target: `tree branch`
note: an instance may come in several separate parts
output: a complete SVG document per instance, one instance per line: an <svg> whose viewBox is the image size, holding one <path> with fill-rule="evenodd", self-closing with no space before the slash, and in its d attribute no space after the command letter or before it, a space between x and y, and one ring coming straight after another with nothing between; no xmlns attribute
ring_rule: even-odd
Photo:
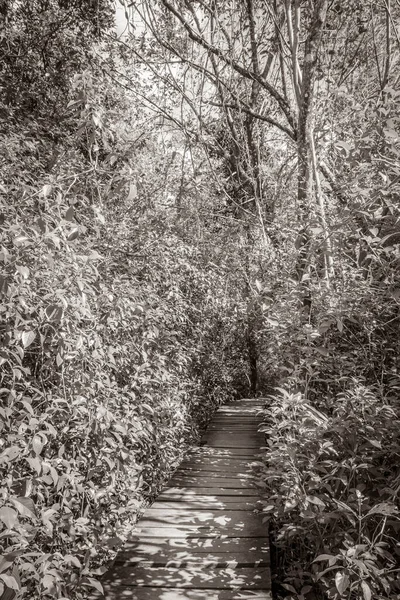
<svg viewBox="0 0 400 600"><path fill-rule="evenodd" d="M213 46L204 39L201 35L197 34L186 20L174 6L167 0L161 0L162 3L179 21L187 32L190 38L209 52L220 59L243 77L252 81L257 81L270 95L278 104L292 128L295 129L295 120L288 102L273 86L260 75L245 68L232 58L224 54L220 49Z"/></svg>

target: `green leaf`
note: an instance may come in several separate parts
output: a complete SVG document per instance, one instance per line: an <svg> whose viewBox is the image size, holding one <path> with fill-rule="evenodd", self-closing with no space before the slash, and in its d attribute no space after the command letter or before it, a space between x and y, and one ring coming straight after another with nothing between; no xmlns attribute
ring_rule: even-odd
<svg viewBox="0 0 400 600"><path fill-rule="evenodd" d="M371 600L372 596L371 588L370 587L366 581L362 581L361 583L362 593L363 591L364 600Z"/></svg>
<svg viewBox="0 0 400 600"><path fill-rule="evenodd" d="M330 561L333 558L337 558L333 555L327 554L321 554L315 558L313 562L321 562L326 560Z"/></svg>
<svg viewBox="0 0 400 600"><path fill-rule="evenodd" d="M306 500L312 504L317 505L324 508L327 505L321 499L316 496L306 496Z"/></svg>
<svg viewBox="0 0 400 600"><path fill-rule="evenodd" d="M7 528L8 529L12 529L16 523L18 518L18 514L13 508L4 506L0 509L0 520L4 523Z"/></svg>
<svg viewBox="0 0 400 600"><path fill-rule="evenodd" d="M73 206L70 206L66 212L64 219L68 221L73 221L75 215L75 211Z"/></svg>
<svg viewBox="0 0 400 600"><path fill-rule="evenodd" d="M339 141L335 143L335 146L344 150L346 154L347 155L348 155L351 149L351 147L347 142L339 140Z"/></svg>
<svg viewBox="0 0 400 600"><path fill-rule="evenodd" d="M62 307L55 305L49 305L45 310L46 315L49 320L55 322L60 322L62 318L63 314L63 310Z"/></svg>
<svg viewBox="0 0 400 600"><path fill-rule="evenodd" d="M32 344L35 338L35 334L36 335L34 331L24 331L22 335L22 341L24 348L26 348Z"/></svg>
<svg viewBox="0 0 400 600"><path fill-rule="evenodd" d="M323 347L315 347L316 352L317 352L323 356L329 356L329 350L327 348Z"/></svg>
<svg viewBox="0 0 400 600"><path fill-rule="evenodd" d="M53 595L53 591L55 590L55 581L56 581L55 577L51 573L47 573L43 578L41 581L42 584L47 593Z"/></svg>
<svg viewBox="0 0 400 600"><path fill-rule="evenodd" d="M312 589L312 586L308 585L302 588L300 592L300 595L304 596L309 593Z"/></svg>
<svg viewBox="0 0 400 600"><path fill-rule="evenodd" d="M24 279L28 279L30 273L29 268L20 265L16 265L16 270L21 274Z"/></svg>
<svg viewBox="0 0 400 600"><path fill-rule="evenodd" d="M335 576L335 584L338 591L340 595L343 595L350 583L350 580L348 574L344 571L338 571Z"/></svg>
<svg viewBox="0 0 400 600"><path fill-rule="evenodd" d="M9 553L0 558L0 573L7 570L13 565L14 561L16 555L13 553Z"/></svg>
<svg viewBox="0 0 400 600"><path fill-rule="evenodd" d="M17 581L13 576L4 574L0 574L0 579L5 583L6 587L7 587L16 591L19 591L20 587Z"/></svg>
<svg viewBox="0 0 400 600"><path fill-rule="evenodd" d="M398 514L398 510L397 506L391 503L387 503L383 502L385 503L380 503L371 508L369 512L368 512L366 516L368 516L374 514L378 514L386 516L390 516Z"/></svg>
<svg viewBox="0 0 400 600"><path fill-rule="evenodd" d="M49 184L47 184L43 186L42 191L43 196L46 198L50 195L52 191L52 186Z"/></svg>
<svg viewBox="0 0 400 600"><path fill-rule="evenodd" d="M129 201L136 199L137 195L137 187L136 183L131 183L129 188L129 192L127 197L126 200Z"/></svg>
<svg viewBox="0 0 400 600"><path fill-rule="evenodd" d="M87 577L83 583L82 581L83 584L94 588L103 594L104 592L102 584L100 582L93 578Z"/></svg>
<svg viewBox="0 0 400 600"><path fill-rule="evenodd" d="M67 237L68 242L69 241L73 241L78 238L79 234L79 230L78 228L74 228Z"/></svg>
<svg viewBox="0 0 400 600"><path fill-rule="evenodd" d="M394 140L398 140L399 138L399 137L398 133L394 130L390 128L383 129L386 136L391 138Z"/></svg>
<svg viewBox="0 0 400 600"><path fill-rule="evenodd" d="M80 569L82 569L82 565L80 561L79 561L77 557L70 555L65 555L64 559L66 563L74 566Z"/></svg>
<svg viewBox="0 0 400 600"><path fill-rule="evenodd" d="M34 458L30 458L30 457L26 459L32 469L35 470L38 475L40 475L42 467L42 465L40 460L38 457Z"/></svg>
<svg viewBox="0 0 400 600"><path fill-rule="evenodd" d="M382 449L382 445L380 441L376 440L367 440L370 444L379 449Z"/></svg>
<svg viewBox="0 0 400 600"><path fill-rule="evenodd" d="M34 503L31 498L23 497L18 497L17 499L13 499L12 501L15 507L19 513L23 516L31 518L36 518L36 508Z"/></svg>
<svg viewBox="0 0 400 600"><path fill-rule="evenodd" d="M37 435L33 436L32 445L34 451L37 456L40 455L41 452L45 444L44 443L41 436Z"/></svg>
<svg viewBox="0 0 400 600"><path fill-rule="evenodd" d="M0 294L7 294L8 288L8 282L7 278L1 275L0 276Z"/></svg>
<svg viewBox="0 0 400 600"><path fill-rule="evenodd" d="M41 218L38 218L35 222L35 224L38 228L41 233L45 233L46 231L46 225L45 221Z"/></svg>

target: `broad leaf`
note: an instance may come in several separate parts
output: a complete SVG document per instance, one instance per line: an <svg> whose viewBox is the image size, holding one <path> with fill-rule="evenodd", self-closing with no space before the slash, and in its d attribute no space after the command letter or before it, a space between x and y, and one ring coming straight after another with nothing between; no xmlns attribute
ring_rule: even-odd
<svg viewBox="0 0 400 600"><path fill-rule="evenodd" d="M362 593L363 591L364 600L371 600L372 596L371 588L370 587L366 581L362 581L361 583Z"/></svg>
<svg viewBox="0 0 400 600"><path fill-rule="evenodd" d="M0 520L4 523L7 528L8 529L12 529L16 523L18 518L18 514L13 508L5 506L4 506L0 508Z"/></svg>
<svg viewBox="0 0 400 600"><path fill-rule="evenodd" d="M32 344L35 338L35 334L36 335L34 331L24 331L22 335L22 341L24 348L26 348Z"/></svg>
<svg viewBox="0 0 400 600"><path fill-rule="evenodd" d="M348 588L350 581L348 574L344 571L338 571L335 576L335 584L338 591L340 595L343 595L347 588Z"/></svg>

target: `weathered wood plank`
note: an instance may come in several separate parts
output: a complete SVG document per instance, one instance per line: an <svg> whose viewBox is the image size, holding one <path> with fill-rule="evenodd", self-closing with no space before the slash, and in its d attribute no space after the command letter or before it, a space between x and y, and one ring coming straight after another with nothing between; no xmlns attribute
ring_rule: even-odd
<svg viewBox="0 0 400 600"><path fill-rule="evenodd" d="M259 497L259 492L254 487L250 487L241 489L235 488L224 488L217 485L205 487L190 486L186 485L181 487L173 486L164 489L161 496L165 498L173 496L177 497L188 498L196 496L208 496L213 495L217 497L220 496L234 496L238 497L243 496L252 496Z"/></svg>
<svg viewBox="0 0 400 600"><path fill-rule="evenodd" d="M186 589L158 587L142 587L138 588L118 586L105 586L106 596L107 600L272 600L270 589L253 591L249 590L233 590L197 589Z"/></svg>
<svg viewBox="0 0 400 600"><path fill-rule="evenodd" d="M193 588L229 589L238 590L243 588L252 589L264 589L270 586L269 570L265 567L213 569L194 565L189 569L176 568L130 566L126 567L115 564L113 570L104 577L104 584L111 583L119 585L133 585L137 587L149 586L154 587Z"/></svg>
<svg viewBox="0 0 400 600"><path fill-rule="evenodd" d="M255 457L258 453L256 448L230 448L226 449L218 447L219 448L214 448L207 444L208 445L197 448L192 451L191 456L206 456L221 457L232 458L230 457L248 459L249 456Z"/></svg>
<svg viewBox="0 0 400 600"><path fill-rule="evenodd" d="M136 566L155 568L162 568L160 567L170 568L189 569L193 567L200 568L212 568L216 569L239 568L270 567L268 556L261 558L259 554L253 562L245 552L240 553L222 554L203 553L197 554L192 554L187 557L181 558L172 558L168 560L153 560L148 558L130 554L124 559L124 555L119 556L114 565L126 567Z"/></svg>
<svg viewBox="0 0 400 600"><path fill-rule="evenodd" d="M160 500L156 501L152 506L154 508L171 509L177 506L183 508L187 508L199 510L219 509L250 510L255 510L257 507L258 498L253 496L248 498L244 497L239 498L230 496L226 497L220 496L218 498L214 496L204 497L195 497L195 499L186 500L181 498L175 499L162 500L160 495Z"/></svg>
<svg viewBox="0 0 400 600"><path fill-rule="evenodd" d="M254 477L253 473L249 470L239 471L239 470L231 472L226 470L224 471L218 471L202 469L197 470L193 468L194 469L178 469L174 474L170 482L176 477L201 478L233 479L242 480L246 480L251 479Z"/></svg>
<svg viewBox="0 0 400 600"><path fill-rule="evenodd" d="M152 507L146 511L140 522L144 527L177 525L181 526L185 525L208 526L214 527L217 525L227 529L236 528L240 528L244 530L252 526L264 529L260 515L252 511L226 510L220 509L200 511L196 509L176 508L166 510Z"/></svg>
<svg viewBox="0 0 400 600"><path fill-rule="evenodd" d="M232 466L228 469L227 467L217 468L210 462L197 463L193 461L180 465L174 475L179 473L184 475L190 472L201 475L204 472L204 476L229 477L234 477L239 476L248 478L253 476L252 466L243 465L242 462L236 466Z"/></svg>
<svg viewBox="0 0 400 600"><path fill-rule="evenodd" d="M149 561L159 565L174 561L188 562L192 561L207 560L227 562L235 561L243 565L269 564L269 544L267 538L243 538L239 537L219 538L196 538L192 539L172 538L167 539L164 537L143 539L138 537L129 541L118 555L116 562L138 562Z"/></svg>
<svg viewBox="0 0 400 600"><path fill-rule="evenodd" d="M265 436L257 431L260 419L258 413L264 402L243 400L221 408L216 414L201 446L192 450L176 472L153 506L147 510L111 569L103 578L105 600L271 600L270 583L268 529L255 509L259 495L252 472L259 450L265 443Z"/></svg>
<svg viewBox="0 0 400 600"><path fill-rule="evenodd" d="M238 526L224 526L216 524L212 525L195 526L191 525L179 526L175 526L167 524L154 524L152 521L147 524L145 520L145 524L135 529L137 535L143 537L160 537L165 536L177 538L218 537L266 537L267 531L267 526L261 527L257 525L249 526L245 529Z"/></svg>
<svg viewBox="0 0 400 600"><path fill-rule="evenodd" d="M192 461L181 464L177 472L185 472L189 471L198 473L199 472L205 472L216 476L229 475L233 475L252 476L252 467L250 462L245 463L241 462L235 466L236 465L213 464L212 460L204 462L194 460Z"/></svg>
<svg viewBox="0 0 400 600"><path fill-rule="evenodd" d="M228 449L232 448L259 449L263 442L263 438L259 438L255 436L249 439L247 436L230 434L223 432L212 432L203 438L208 445L217 448L221 448Z"/></svg>
<svg viewBox="0 0 400 600"><path fill-rule="evenodd" d="M198 476L185 475L181 473L173 476L170 482L171 485L176 486L183 486L187 487L191 486L196 487L210 487L224 489L240 489L247 488L251 485L248 478L232 477L225 477L217 476L211 477L196 475Z"/></svg>

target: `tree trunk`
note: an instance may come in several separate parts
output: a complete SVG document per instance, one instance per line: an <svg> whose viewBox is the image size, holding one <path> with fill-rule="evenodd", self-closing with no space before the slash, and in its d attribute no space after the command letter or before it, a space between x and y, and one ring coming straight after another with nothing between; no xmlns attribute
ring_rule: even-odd
<svg viewBox="0 0 400 600"><path fill-rule="evenodd" d="M327 12L328 0L316 0L309 30L305 45L304 58L301 79L301 86L298 110L297 145L298 165L298 189L297 193L299 221L300 229L298 239L298 256L296 269L298 280L304 283L304 294L303 303L306 308L310 306L310 296L306 278L308 267L311 237L310 226L314 202L313 195L313 150L311 141L313 140L314 106L314 87L319 50L322 34ZM295 31L293 35L298 35Z"/></svg>

